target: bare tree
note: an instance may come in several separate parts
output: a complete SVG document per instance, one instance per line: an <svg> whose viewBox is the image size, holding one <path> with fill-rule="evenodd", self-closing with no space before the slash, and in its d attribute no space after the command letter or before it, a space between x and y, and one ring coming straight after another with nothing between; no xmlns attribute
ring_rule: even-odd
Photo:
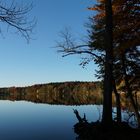
<svg viewBox="0 0 140 140"><path fill-rule="evenodd" d="M18 4L14 1L13 1L9 4L10 3L5 3L1 1L0 2L0 22L6 24L7 24L7 29L12 28L16 29L16 33L20 33L28 42L30 39L30 35L32 32L34 25L35 27L36 21L34 19L30 20L29 21L28 13L32 10L33 6L33 4L32 3L28 5L29 4L25 5L21 4L21 5Z"/></svg>
<svg viewBox="0 0 140 140"><path fill-rule="evenodd" d="M74 36L72 34L68 28L64 28L66 29L60 32L61 39L64 39L61 41L57 42L57 51L58 53L62 53L62 57L65 57L71 55L76 55L74 54L81 55L82 57L82 62L79 64L82 65L84 67L85 65L94 60L95 62L95 59L98 59L98 61L104 62L103 56L104 58L105 54L102 52L97 51L91 46L90 46L89 42L84 41L82 44L81 41L79 45L77 42L79 41L76 41Z"/></svg>

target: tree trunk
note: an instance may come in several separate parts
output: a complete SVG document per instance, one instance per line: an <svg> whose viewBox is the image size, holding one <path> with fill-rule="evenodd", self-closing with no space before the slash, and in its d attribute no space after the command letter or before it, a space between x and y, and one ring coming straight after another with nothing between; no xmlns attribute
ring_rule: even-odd
<svg viewBox="0 0 140 140"><path fill-rule="evenodd" d="M113 43L112 30L113 27L112 22L112 5L111 0L105 0L105 5L106 21L106 39L105 37L106 42L105 51L106 51L105 64L105 70L104 83L103 102L103 107L102 122L103 126L110 128L112 127L112 63L113 48L112 41Z"/></svg>
<svg viewBox="0 0 140 140"><path fill-rule="evenodd" d="M117 116L117 122L120 123L121 123L122 119L121 114L121 107L120 98L120 94L117 92L116 85L114 78L113 79L113 89L115 94L116 100Z"/></svg>
<svg viewBox="0 0 140 140"><path fill-rule="evenodd" d="M122 66L124 77L125 84L127 92L128 98L129 98L133 108L135 112L135 114L137 118L138 123L138 127L140 127L140 116L139 112L138 107L135 102L133 97L131 88L129 82L128 76L126 72L125 60L125 56L122 56Z"/></svg>

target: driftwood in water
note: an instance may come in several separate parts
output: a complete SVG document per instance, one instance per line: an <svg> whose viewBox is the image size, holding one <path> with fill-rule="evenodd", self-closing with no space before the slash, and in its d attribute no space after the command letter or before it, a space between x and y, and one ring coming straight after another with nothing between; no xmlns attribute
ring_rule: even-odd
<svg viewBox="0 0 140 140"><path fill-rule="evenodd" d="M85 113L83 119L79 114L79 112L75 109L73 109L74 113L75 114L77 119L78 119L79 123L87 122L86 116Z"/></svg>

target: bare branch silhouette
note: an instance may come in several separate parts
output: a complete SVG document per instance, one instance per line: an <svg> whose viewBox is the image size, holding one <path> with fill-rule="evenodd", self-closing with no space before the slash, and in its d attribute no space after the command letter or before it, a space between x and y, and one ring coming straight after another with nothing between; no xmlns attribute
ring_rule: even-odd
<svg viewBox="0 0 140 140"><path fill-rule="evenodd" d="M93 61L91 60L97 59L103 62L104 62L103 55L105 54L101 54L97 53L97 51L93 49L92 45L91 47L88 43L86 44L82 44L82 45L77 44L74 38L68 29L65 29L65 30L61 32L61 38L64 39L60 42L57 42L58 53L62 53L62 57L66 57L66 56L78 54L80 55L84 54L88 56L86 56L87 62L89 61ZM82 63L80 64L85 64L86 62Z"/></svg>
<svg viewBox="0 0 140 140"><path fill-rule="evenodd" d="M8 28L12 27L12 28L16 29L16 33L20 33L28 42L31 38L30 37L30 33L31 34L34 27L36 23L35 19L30 20L29 16L28 18L28 13L32 10L33 6L33 4L32 3L28 5L20 5L13 1L12 2L11 4L7 4L3 2L0 2L0 22L6 24L7 24Z"/></svg>

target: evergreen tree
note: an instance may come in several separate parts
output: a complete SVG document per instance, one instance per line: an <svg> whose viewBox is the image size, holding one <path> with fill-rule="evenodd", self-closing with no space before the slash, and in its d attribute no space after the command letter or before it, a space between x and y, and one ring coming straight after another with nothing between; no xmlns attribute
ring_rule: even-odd
<svg viewBox="0 0 140 140"><path fill-rule="evenodd" d="M112 106L111 99L113 89L116 94L116 98L118 102L118 110L119 110L118 114L120 114L120 103L119 96L116 89L116 84L119 84L120 80L125 80L125 87L127 87L127 92L128 96L133 97L130 88L130 84L137 80L131 80L135 77L139 82L139 70L140 66L139 61L139 54L140 50L138 47L140 42L139 36L140 32L139 28L140 24L140 1L136 0L132 1L128 0L97 0L98 3L89 9L96 11L96 15L90 18L91 23L89 31L89 40L87 44L83 45L78 45L74 43L71 35L67 31L63 35L64 39L63 43L58 44L59 48L60 48L60 52L64 53L64 56L75 54L88 54L85 60L82 64L84 65L88 63L93 60L97 64L98 64L100 69L97 74L99 78L104 77L104 87L103 120L102 120L105 125L108 124L110 125L112 120ZM130 99L136 111L135 103L132 98ZM128 78L131 74L131 78L129 80ZM112 19L113 16L113 21Z"/></svg>
<svg viewBox="0 0 140 140"><path fill-rule="evenodd" d="M112 83L118 83L118 85L123 78L125 80L125 84L127 95L128 95L136 113L138 119L139 117L138 110L136 105L133 99L131 86L132 84L133 86L134 82L139 81L139 75L140 63L139 65L140 60L139 58L140 50L138 49L139 41L139 28L138 26L140 22L139 14L140 10L139 1L130 1L122 0L121 2L116 0L117 1L113 1L113 20L114 18L113 27L113 62L114 66L113 67L113 76L115 81ZM94 17L94 23L91 27L90 37L91 39L89 43L90 43L94 51L94 47L97 50L104 52L106 46L104 45L105 41L103 36L105 36L105 26L104 17L105 19L104 9L103 5L105 1L98 1L101 3L90 9L94 10L98 10L98 14ZM100 63L100 61L98 58L94 60L100 66L100 70L99 74L103 76L105 72L105 68L103 63ZM119 95L117 93L115 85L114 87L114 92L116 93L116 97L117 99ZM120 113L120 107L118 106L119 111ZM127 22L128 26L125 26ZM138 80L131 80L133 79L137 79ZM119 102L118 98L117 101Z"/></svg>

